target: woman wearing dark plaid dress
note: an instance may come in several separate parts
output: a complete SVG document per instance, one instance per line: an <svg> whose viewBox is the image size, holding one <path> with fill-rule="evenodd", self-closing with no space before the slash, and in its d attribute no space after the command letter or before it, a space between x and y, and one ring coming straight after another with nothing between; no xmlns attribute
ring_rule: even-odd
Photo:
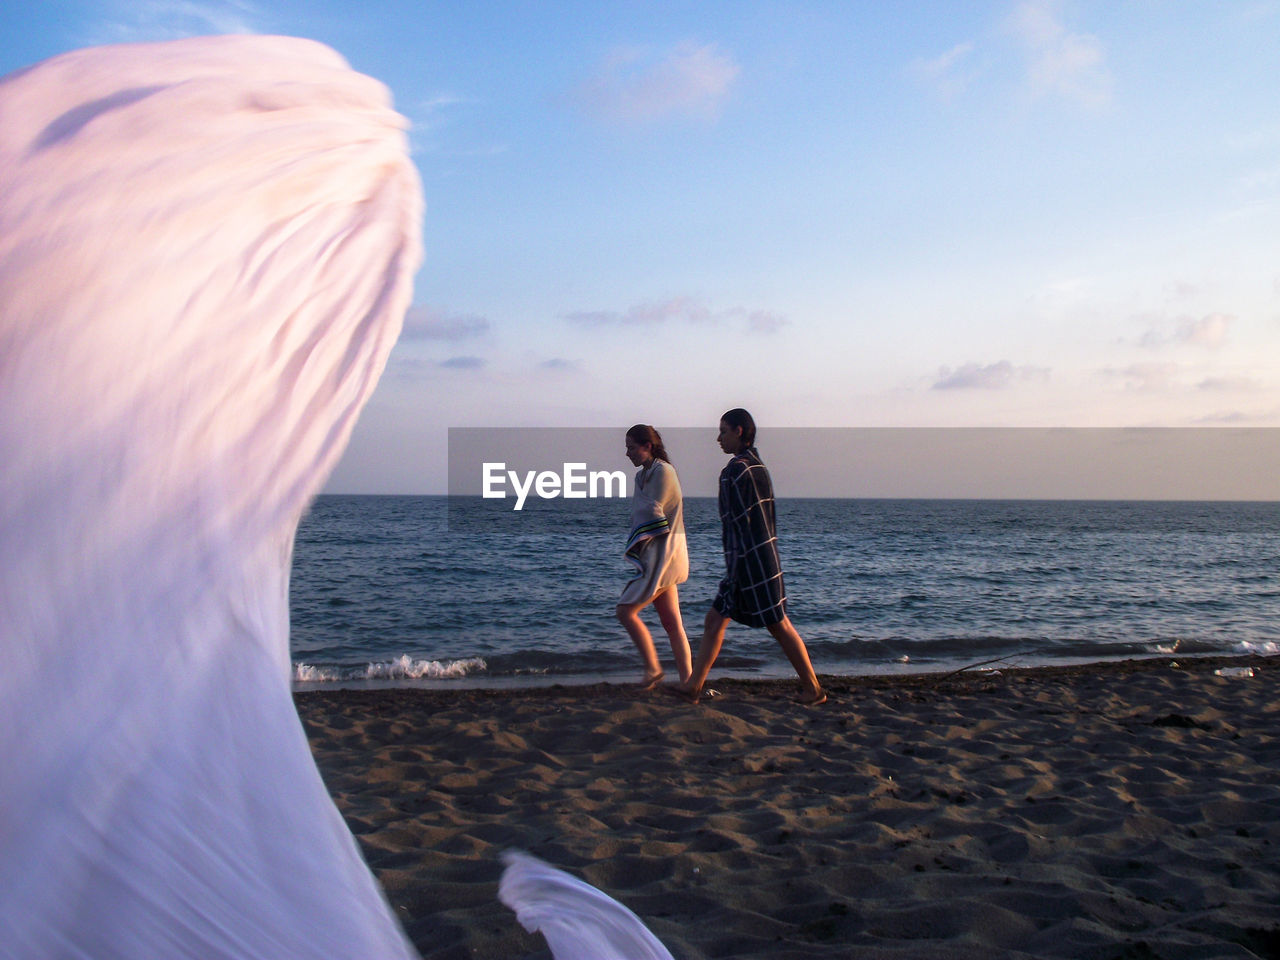
<svg viewBox="0 0 1280 960"><path fill-rule="evenodd" d="M699 697L711 668L722 647L729 619L754 627L765 627L776 639L799 676L802 685L801 704L818 704L827 700L813 669L805 644L787 616L784 584L776 541L773 492L770 476L754 446L755 425L750 413L740 408L727 412L721 419L718 441L723 451L733 457L719 476L719 506L727 571L705 620L704 632L691 677L674 689L695 702Z"/></svg>

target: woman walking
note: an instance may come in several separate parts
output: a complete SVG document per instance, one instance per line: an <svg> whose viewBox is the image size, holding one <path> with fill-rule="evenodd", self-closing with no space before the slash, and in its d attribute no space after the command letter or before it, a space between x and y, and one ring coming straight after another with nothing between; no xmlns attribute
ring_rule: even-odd
<svg viewBox="0 0 1280 960"><path fill-rule="evenodd" d="M738 407L723 414L718 439L721 449L732 458L720 474L718 499L727 571L705 620L704 633L690 678L674 689L696 703L723 642L729 619L754 627L765 627L778 642L800 679L802 690L799 702L810 706L824 702L827 698L818 681L804 643L787 615L784 583L776 541L773 489L770 476L754 446L756 427L749 412Z"/></svg>
<svg viewBox="0 0 1280 960"><path fill-rule="evenodd" d="M645 669L641 687L648 690L660 684L664 676L650 632L638 614L645 607L652 603L668 636L680 680L687 681L691 672L691 652L681 619L677 585L688 579L689 561L683 519L683 504L680 483L658 433L651 425L637 424L626 432L626 454L637 469L631 526L624 555L637 567L637 574L625 585L615 613L640 652Z"/></svg>

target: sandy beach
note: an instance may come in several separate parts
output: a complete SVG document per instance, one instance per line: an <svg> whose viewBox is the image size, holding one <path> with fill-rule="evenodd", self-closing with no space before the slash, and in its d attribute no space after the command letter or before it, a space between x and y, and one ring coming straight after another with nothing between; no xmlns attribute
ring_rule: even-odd
<svg viewBox="0 0 1280 960"><path fill-rule="evenodd" d="M711 680L722 696L695 706L615 684L512 690L337 690L296 694L299 710L325 781L417 948L430 960L549 957L541 936L527 934L497 898L501 851L521 848L588 881L633 909L678 958L1207 958L1280 957L1280 657L1236 659L1160 659L1080 666L897 677L823 678L832 700L817 709L796 706L792 682ZM1215 675L1218 668L1252 666L1253 677Z"/></svg>

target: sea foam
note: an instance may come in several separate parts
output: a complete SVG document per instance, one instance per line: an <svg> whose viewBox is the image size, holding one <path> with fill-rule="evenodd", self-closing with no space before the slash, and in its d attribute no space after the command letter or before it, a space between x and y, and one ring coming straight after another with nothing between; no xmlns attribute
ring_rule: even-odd
<svg viewBox="0 0 1280 960"><path fill-rule="evenodd" d="M294 664L293 681L301 683L317 683L365 680L436 679L458 679L485 671L488 663L482 658L474 658L446 661L411 658L406 654L388 661L372 662L360 667L322 666L298 662Z"/></svg>

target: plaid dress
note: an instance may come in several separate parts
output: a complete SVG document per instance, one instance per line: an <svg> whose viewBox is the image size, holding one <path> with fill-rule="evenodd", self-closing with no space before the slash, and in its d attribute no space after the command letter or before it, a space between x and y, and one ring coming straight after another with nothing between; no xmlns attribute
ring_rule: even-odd
<svg viewBox="0 0 1280 960"><path fill-rule="evenodd" d="M732 458L720 474L718 499L726 564L726 576L721 582L712 607L722 614L748 626L763 627L779 622L786 616L784 583L776 541L773 491L770 476L754 447L748 447Z"/></svg>

